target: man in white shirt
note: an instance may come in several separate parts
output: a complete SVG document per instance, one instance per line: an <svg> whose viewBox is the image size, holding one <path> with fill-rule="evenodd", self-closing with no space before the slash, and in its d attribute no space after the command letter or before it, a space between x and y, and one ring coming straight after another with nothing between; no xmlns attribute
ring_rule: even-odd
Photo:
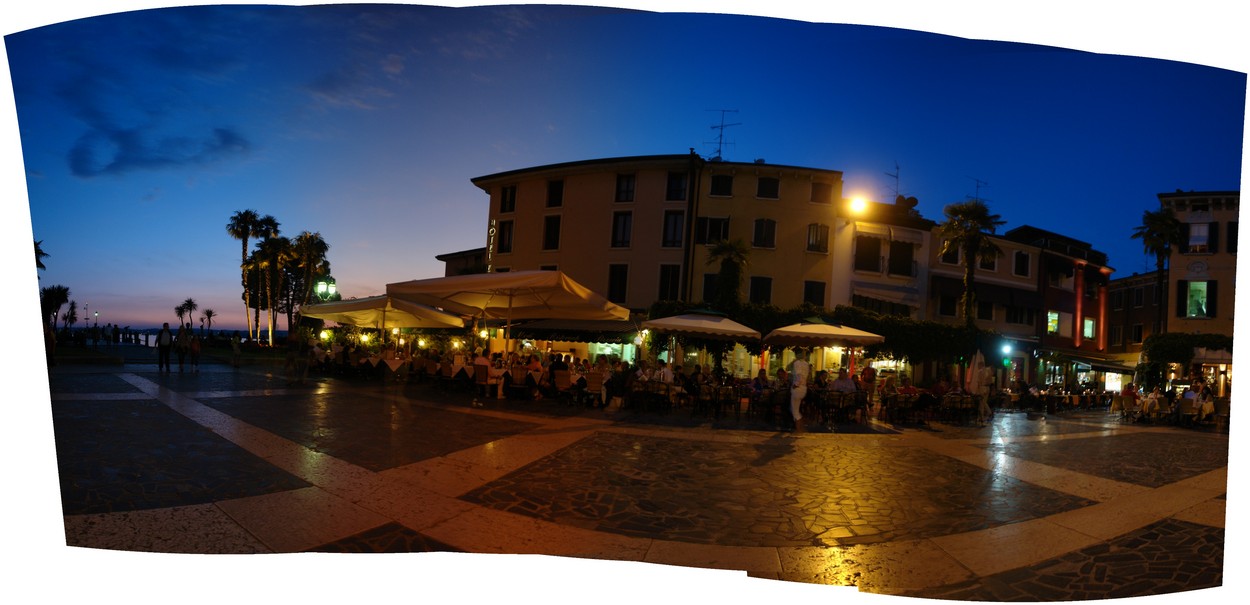
<svg viewBox="0 0 1250 605"><path fill-rule="evenodd" d="M811 367L807 360L807 351L799 350L794 360L791 364L789 373L791 413L795 423L795 432L804 432L804 427L801 421L801 404L807 392L808 379Z"/></svg>
<svg viewBox="0 0 1250 605"><path fill-rule="evenodd" d="M660 360L654 374L654 379L666 384L673 384L674 380L674 375L671 369L664 360Z"/></svg>

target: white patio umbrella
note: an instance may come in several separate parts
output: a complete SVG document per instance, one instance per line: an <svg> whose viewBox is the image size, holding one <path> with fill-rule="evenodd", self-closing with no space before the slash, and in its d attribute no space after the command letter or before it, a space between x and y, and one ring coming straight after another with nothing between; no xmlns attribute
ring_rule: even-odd
<svg viewBox="0 0 1250 605"><path fill-rule="evenodd" d="M693 312L681 315L647 320L641 323L642 328L664 333L685 335L711 339L735 341L756 340L760 338L760 332L736 322L722 315Z"/></svg>
<svg viewBox="0 0 1250 605"><path fill-rule="evenodd" d="M771 347L800 347L807 348L836 346L849 347L859 347L884 342L883 336L846 326L814 322L801 322L773 330L764 337L764 344Z"/></svg>
<svg viewBox="0 0 1250 605"><path fill-rule="evenodd" d="M505 343L510 339L511 321L519 319L590 319L625 320L629 319L629 310L613 303L570 278L561 271L526 271L462 275L387 284L387 295L439 307L450 312L482 319L505 319Z"/></svg>
<svg viewBox="0 0 1250 605"><path fill-rule="evenodd" d="M384 331L391 328L460 328L464 326L464 321L460 316L442 311L429 306L384 295L330 302L304 306L300 311L302 316L332 321L341 324L380 329Z"/></svg>

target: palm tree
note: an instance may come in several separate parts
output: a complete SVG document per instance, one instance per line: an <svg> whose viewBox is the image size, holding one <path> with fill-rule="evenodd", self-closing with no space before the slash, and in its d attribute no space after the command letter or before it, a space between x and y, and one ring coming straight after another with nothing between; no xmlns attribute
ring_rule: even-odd
<svg viewBox="0 0 1250 605"><path fill-rule="evenodd" d="M240 240L242 245L241 270L241 282L244 288L245 322L249 330L249 339L251 335L250 303L247 285L247 263L249 239L255 234L257 224L260 219L256 211L248 209L237 211L233 214L226 228L231 237Z"/></svg>
<svg viewBox="0 0 1250 605"><path fill-rule="evenodd" d="M187 313L185 302L178 305L173 309L175 313L178 318L178 326L181 327L184 322L183 320Z"/></svg>
<svg viewBox="0 0 1250 605"><path fill-rule="evenodd" d="M989 236L1005 223L999 215L991 213L985 202L976 198L969 201L947 205L943 210L947 220L938 227L939 236L944 239L940 254L946 254L958 250L963 255L964 269L964 292L961 299L966 325L970 328L974 326L975 294L975 271L978 264L982 259L994 258L1002 252Z"/></svg>
<svg viewBox="0 0 1250 605"><path fill-rule="evenodd" d="M42 240L36 240L34 243L34 253L36 260L36 264L37 270L45 270L46 267L43 262L43 259L51 256L41 249Z"/></svg>
<svg viewBox="0 0 1250 605"><path fill-rule="evenodd" d="M329 264L326 258L329 248L319 232L313 233L305 231L297 236L292 244L296 267L302 271L304 292L299 298L300 305L307 304L310 300L312 295L314 278L329 273Z"/></svg>
<svg viewBox="0 0 1250 605"><path fill-rule="evenodd" d="M740 301L740 290L743 273L748 262L750 249L742 239L726 240L717 241L709 247L707 265L720 264L714 294L714 300L710 302L721 311L729 311L738 306ZM705 291L704 296L706 301L707 295Z"/></svg>
<svg viewBox="0 0 1250 605"><path fill-rule="evenodd" d="M62 322L65 327L70 328L77 322L78 318L76 301L71 300L67 311L62 316Z"/></svg>
<svg viewBox="0 0 1250 605"><path fill-rule="evenodd" d="M60 308L69 302L70 291L69 288L63 285L55 285L41 288L40 293L41 307L44 317L45 325L51 318L51 326L54 332L57 325L57 317L60 311Z"/></svg>
<svg viewBox="0 0 1250 605"><path fill-rule="evenodd" d="M293 258L291 241L284 237L268 237L261 241L256 254L260 269L263 273L265 304L269 311L268 318L268 333L270 346L273 345L274 320L277 304L275 293L282 291L283 270Z"/></svg>
<svg viewBox="0 0 1250 605"><path fill-rule="evenodd" d="M203 311L202 319L207 323L207 328L210 334L211 333L212 321L216 314L214 310L210 308L208 308Z"/></svg>
<svg viewBox="0 0 1250 605"><path fill-rule="evenodd" d="M1163 326L1166 319L1167 284L1168 278L1165 267L1173 249L1185 245L1183 228L1182 224L1170 207L1155 211L1144 211L1142 218L1142 224L1134 228L1132 238L1141 240L1145 254L1156 256L1156 287L1161 300L1157 308L1159 330L1163 330Z"/></svg>
<svg viewBox="0 0 1250 605"><path fill-rule="evenodd" d="M186 314L188 322L193 322L195 318L194 312L198 309L198 304L191 298L186 298L182 304Z"/></svg>

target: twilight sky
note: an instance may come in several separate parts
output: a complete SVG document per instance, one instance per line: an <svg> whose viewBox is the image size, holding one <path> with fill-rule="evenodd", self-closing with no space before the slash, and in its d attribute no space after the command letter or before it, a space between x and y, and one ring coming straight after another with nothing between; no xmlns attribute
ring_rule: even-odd
<svg viewBox="0 0 1250 605"><path fill-rule="evenodd" d="M1030 224L1088 241L1107 253L1119 276L1154 267L1129 234L1160 191L1239 189L1246 74L1187 63L1080 52L1055 47L984 41L896 29L753 16L622 11L616 8L516 6L485 8L338 5L334 6L206 6L126 12L56 23L6 34L33 234L50 254L38 285L62 284L103 321L144 328L175 319L173 307L189 297L218 314L214 326L237 329L244 322L238 280L241 245L224 231L232 212L247 208L276 217L287 237L315 230L329 243L333 272L345 297L381 294L386 283L443 274L435 255L484 245L488 197L469 182L474 176L549 163L618 156L696 152L711 156L721 109L729 109L724 158L842 170L850 193L891 201L897 162L900 192L919 198L923 215L941 221L943 205L979 194L1013 227Z"/></svg>

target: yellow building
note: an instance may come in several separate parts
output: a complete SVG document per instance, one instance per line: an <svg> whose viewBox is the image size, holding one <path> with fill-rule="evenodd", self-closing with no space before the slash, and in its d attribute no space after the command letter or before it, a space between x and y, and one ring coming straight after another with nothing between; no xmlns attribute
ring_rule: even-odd
<svg viewBox="0 0 1250 605"><path fill-rule="evenodd" d="M1166 332L1218 334L1232 336L1234 327L1234 300L1238 225L1239 191L1207 192L1177 192L1158 195L1162 208L1171 208L1182 225L1183 244L1173 250L1169 259L1168 280L1169 313L1166 322ZM1192 363L1216 389L1217 396L1224 396L1231 380L1231 352L1198 350Z"/></svg>
<svg viewBox="0 0 1250 605"><path fill-rule="evenodd" d="M1162 208L1171 208L1182 225L1183 244L1172 252L1169 262L1169 293L1173 293L1166 328L1168 332L1233 334L1233 316L1238 222L1239 192L1177 192L1158 195Z"/></svg>
<svg viewBox="0 0 1250 605"><path fill-rule="evenodd" d="M707 263L709 246L722 239L741 240L751 249L741 288L741 300L771 303L786 309L805 301L828 306L831 274L830 242L835 200L841 200L841 172L756 163L710 162L692 153L685 155L638 156L580 161L515 170L475 178L472 182L490 196L487 264L492 271L558 269L616 303L642 311L658 300L702 301L712 286L719 267Z"/></svg>

